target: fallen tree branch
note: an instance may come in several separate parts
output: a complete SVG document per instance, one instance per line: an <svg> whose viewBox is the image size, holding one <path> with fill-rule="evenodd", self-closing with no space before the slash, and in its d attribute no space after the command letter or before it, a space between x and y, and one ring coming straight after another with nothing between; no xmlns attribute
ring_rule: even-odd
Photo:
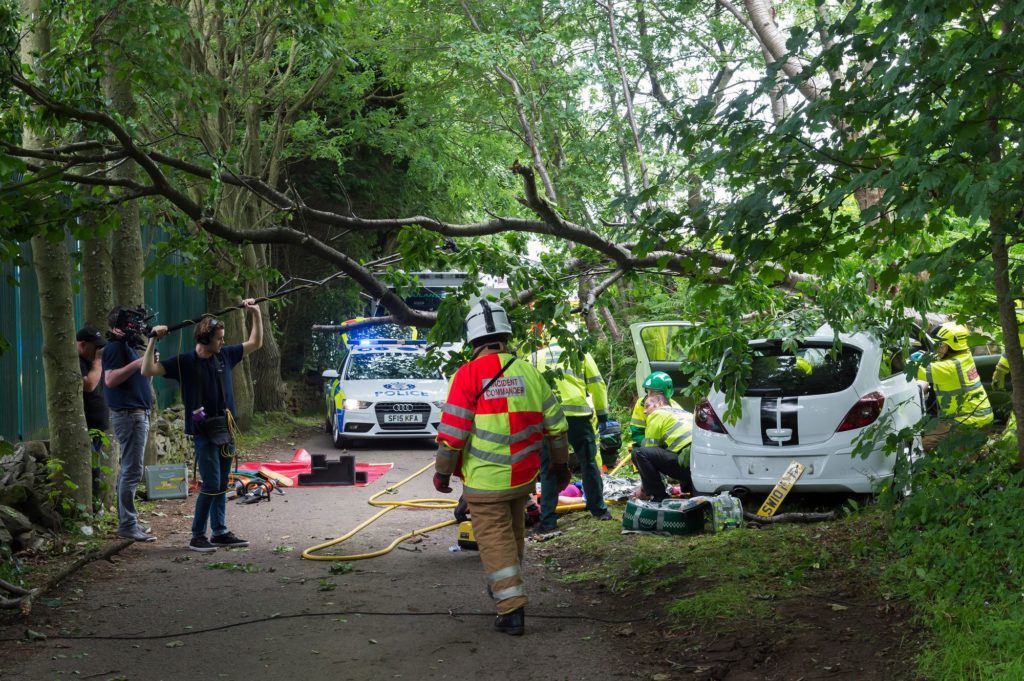
<svg viewBox="0 0 1024 681"><path fill-rule="evenodd" d="M826 521L835 519L835 511L827 512L785 513L776 515L769 517L764 517L748 512L744 512L744 519L750 522L761 525L792 523L805 523Z"/></svg>
<svg viewBox="0 0 1024 681"><path fill-rule="evenodd" d="M33 599L38 597L54 588L65 579L86 565L97 560L107 559L134 543L132 540L121 540L104 546L101 550L88 553L73 562L48 578L41 586L31 589L25 589L4 581L0 579L0 594L4 591L14 594L15 598L7 598L0 595L0 609L20 609L22 615L27 616L31 611Z"/></svg>
<svg viewBox="0 0 1024 681"><path fill-rule="evenodd" d="M605 289L625 274L654 266L680 276L691 277L700 274L702 265L727 272L743 265L731 254L667 243L668 249L636 254L636 244L620 243L581 224L569 221L539 192L533 168L514 163L511 170L522 179L524 195L518 200L539 218L499 217L478 223L452 224L422 215L398 218L369 219L311 208L298 197L277 189L260 178L207 168L199 164L161 154L149 144L135 139L128 129L104 111L80 109L58 100L25 78L17 68L11 75L11 83L42 107L65 119L102 126L113 138L112 142L92 141L31 153L64 160L63 179L82 184L118 186L127 194L119 202L142 196L159 195L207 232L235 244L281 244L297 246L340 269L394 315L394 322L427 328L436 322L436 314L414 309L364 265L320 239L290 226L288 219L270 227L248 229L226 223L204 208L202 200L185 191L163 170L178 171L193 177L218 181L245 189L286 216L362 232L417 227L445 236L466 238L512 231L550 236L588 248L612 262L611 275L595 287L583 306L589 312ZM131 182L100 176L73 174L69 169L88 160L123 157L136 161L150 183ZM788 272L782 285L791 288L811 277ZM508 296L520 305L535 297L532 291ZM30 151L8 145L5 150L13 156L28 155ZM75 158L83 152L97 152ZM571 263L565 271L573 271Z"/></svg>

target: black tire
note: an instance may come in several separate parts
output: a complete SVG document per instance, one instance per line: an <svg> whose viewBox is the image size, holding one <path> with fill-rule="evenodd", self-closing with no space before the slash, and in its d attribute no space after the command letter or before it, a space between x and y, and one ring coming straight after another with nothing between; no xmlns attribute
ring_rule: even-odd
<svg viewBox="0 0 1024 681"><path fill-rule="evenodd" d="M348 445L346 438L337 430L337 417L333 421L331 429L332 437L332 442L335 448L340 449L346 449Z"/></svg>

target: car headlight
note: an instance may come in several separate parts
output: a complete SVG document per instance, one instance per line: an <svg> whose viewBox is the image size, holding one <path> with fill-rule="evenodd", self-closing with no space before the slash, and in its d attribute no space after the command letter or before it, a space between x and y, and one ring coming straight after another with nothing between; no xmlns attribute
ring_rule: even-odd
<svg viewBox="0 0 1024 681"><path fill-rule="evenodd" d="M354 399L345 399L343 402L344 409L349 410L361 410L369 408L373 403Z"/></svg>
<svg viewBox="0 0 1024 681"><path fill-rule="evenodd" d="M441 408L442 410L444 403L445 405L445 401L441 400L443 401L434 401L432 402L433 406L440 410Z"/></svg>

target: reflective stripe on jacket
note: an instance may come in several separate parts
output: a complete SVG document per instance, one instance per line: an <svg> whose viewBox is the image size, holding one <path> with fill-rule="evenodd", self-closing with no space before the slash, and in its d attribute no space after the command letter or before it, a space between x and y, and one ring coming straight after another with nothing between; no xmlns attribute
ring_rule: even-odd
<svg viewBox="0 0 1024 681"><path fill-rule="evenodd" d="M595 413L599 416L606 416L608 408L607 387L594 359L589 353L584 353L582 365L577 362L562 361L563 351L557 344L533 352L530 359L541 373L546 369L561 370L562 376L554 381L554 390L567 416L588 416ZM587 400L589 394L593 404Z"/></svg>
<svg viewBox="0 0 1024 681"><path fill-rule="evenodd" d="M980 428L993 422L993 413L988 397L981 383L973 357L969 352L961 352L918 369L918 379L927 380L931 385L939 406L941 416L951 418L964 425Z"/></svg>
<svg viewBox="0 0 1024 681"><path fill-rule="evenodd" d="M644 438L647 421L647 417L644 407L644 401L645 397L640 397L635 404L631 414L630 427L630 438L633 443L639 445L643 442ZM669 406L675 409L683 409L678 403L670 399Z"/></svg>
<svg viewBox="0 0 1024 681"><path fill-rule="evenodd" d="M506 353L484 355L462 366L453 377L447 400L442 407L442 417L437 439L450 450L461 453L461 476L464 481L464 494L479 498L520 488L531 491L540 466L540 454L543 438L567 432L568 426L561 407L540 372L528 363L517 359L508 366L497 380L490 382L513 356ZM439 451L437 470L454 470L454 461L441 461L442 455Z"/></svg>
<svg viewBox="0 0 1024 681"><path fill-rule="evenodd" d="M677 453L679 464L684 467L688 467L690 458L690 446L692 439L693 416L683 409L665 406L656 409L647 416L646 431L642 445L646 447L659 447Z"/></svg>

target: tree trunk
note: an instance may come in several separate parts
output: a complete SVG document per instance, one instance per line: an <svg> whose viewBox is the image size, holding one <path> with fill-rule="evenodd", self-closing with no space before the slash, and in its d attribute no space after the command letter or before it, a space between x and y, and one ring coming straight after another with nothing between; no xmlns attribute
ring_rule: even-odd
<svg viewBox="0 0 1024 681"><path fill-rule="evenodd" d="M144 285L143 272L145 261L141 236L138 202L130 201L121 204L117 209L119 223L113 235L111 257L113 265L112 272L115 304L135 306L144 304ZM102 81L105 95L110 99L113 111L127 119L135 112L129 78L116 76L116 65L108 61ZM128 160L116 165L109 174L116 179L137 180L137 169L133 161Z"/></svg>
<svg viewBox="0 0 1024 681"><path fill-rule="evenodd" d="M64 480L73 484L58 487L85 511L91 510L92 502L91 474L91 450L84 417L82 383L75 343L70 257L61 232L52 241L39 234L31 239L32 254L39 287L40 305L40 319L43 331L42 359L44 372L51 455L62 462ZM46 75L38 65L35 55L44 54L50 50L49 30L42 16L43 0L20 0L20 8L30 27L21 42L21 60L31 65L40 81L45 81ZM30 149L40 149L47 146L45 139L29 128L23 131L23 146Z"/></svg>
<svg viewBox="0 0 1024 681"><path fill-rule="evenodd" d="M249 357L235 366L232 373L233 394L235 407L234 417L237 424L243 431L251 428L252 422L254 396L250 370ZM248 338L246 318L241 312L231 312L221 318L225 325L225 334L226 344L240 343ZM237 296L231 295L221 287L214 287L208 297L210 310L214 310L238 304ZM264 330L266 336L266 326Z"/></svg>
<svg viewBox="0 0 1024 681"><path fill-rule="evenodd" d="M1016 432L1018 447L1018 467L1024 468L1024 360L1019 335L1020 330L1009 278L1009 259L1004 217L993 215L990 221L992 252L994 268L993 276L999 314L1000 324L1003 334L1004 351L1010 366L1010 376L1012 408L1016 423Z"/></svg>
<svg viewBox="0 0 1024 681"><path fill-rule="evenodd" d="M622 334L610 310L607 306L601 306L600 308L602 316L608 329L610 335L615 342L620 342L623 338Z"/></svg>
<svg viewBox="0 0 1024 681"><path fill-rule="evenodd" d="M130 201L121 204L117 209L119 223L112 237L111 261L115 304L134 307L145 304L144 279L145 256L141 235L141 225L137 201ZM102 80L104 93L111 103L112 110L127 120L134 114L135 106L128 74L118 72L119 67L108 53ZM133 161L127 160L109 171L113 178L133 181L137 180L137 169ZM154 437L148 437L144 452L144 465L156 465L158 460ZM150 421L151 429L155 429L158 410L156 395L154 390Z"/></svg>
<svg viewBox="0 0 1024 681"><path fill-rule="evenodd" d="M114 294L113 287L110 237L108 235L82 241L82 283L83 315L84 323L93 325L102 332L107 328L106 318L113 305ZM100 499L94 499L92 503L108 508L116 504L115 497L116 478L119 449L117 439L108 431L109 444L103 448L103 458L99 463L101 468L100 479Z"/></svg>
<svg viewBox="0 0 1024 681"><path fill-rule="evenodd" d="M113 272L112 268L111 245L109 236L103 236L82 241L82 283L83 317L84 323L92 325L104 332L107 327L106 318L114 303Z"/></svg>
<svg viewBox="0 0 1024 681"><path fill-rule="evenodd" d="M254 393L253 398L254 411L263 412L280 411L285 408L283 383L281 379L281 353L273 331L269 303L261 303L260 308L264 325L263 344L260 350L248 357L250 370L254 383L253 389ZM268 245L250 245L246 247L247 253L251 252L257 267L265 268L269 264L266 256ZM258 278L249 286L249 294L253 297L263 297L269 293L266 279Z"/></svg>
<svg viewBox="0 0 1024 681"><path fill-rule="evenodd" d="M591 307L585 311L584 318L589 334L596 338L604 338L605 334L600 324L594 309ZM584 276L579 280L578 293L580 304L583 306L588 299L593 283L589 276Z"/></svg>
<svg viewBox="0 0 1024 681"><path fill-rule="evenodd" d="M646 190L649 186L648 171L644 156L644 152L633 106L633 94L628 81L619 44L615 20L615 0L606 0L605 6L608 17L610 40L615 58L615 66L620 78L625 104L627 117L636 150L642 188Z"/></svg>

